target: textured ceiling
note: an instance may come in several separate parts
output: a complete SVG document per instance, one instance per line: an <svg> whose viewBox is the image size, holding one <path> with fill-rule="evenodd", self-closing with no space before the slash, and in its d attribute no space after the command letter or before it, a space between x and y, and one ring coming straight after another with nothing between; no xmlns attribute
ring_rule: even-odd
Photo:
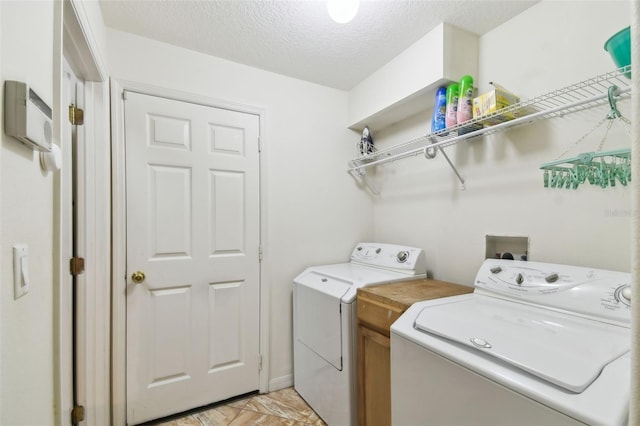
<svg viewBox="0 0 640 426"><path fill-rule="evenodd" d="M486 33L539 1L511 0L362 0L358 13L352 22L345 24L334 23L328 15L325 1L314 0L100 0L105 23L109 27L273 72L340 89L349 90L443 21L477 34Z"/></svg>

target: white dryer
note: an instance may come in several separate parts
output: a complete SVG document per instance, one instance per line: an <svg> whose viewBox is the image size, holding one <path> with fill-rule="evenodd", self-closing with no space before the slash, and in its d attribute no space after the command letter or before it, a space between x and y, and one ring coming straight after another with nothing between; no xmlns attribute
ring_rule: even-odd
<svg viewBox="0 0 640 426"><path fill-rule="evenodd" d="M294 388L326 423L332 426L345 426L357 424L357 409L355 367L355 322L356 318L355 301L357 289L367 286L424 277L426 272L425 252L418 248L376 243L360 243L354 249L349 263L327 265L308 268L293 280L294 334Z"/></svg>
<svg viewBox="0 0 640 426"><path fill-rule="evenodd" d="M623 425L627 423L630 386L630 274L564 265L503 260L485 260L476 277L474 293L413 304L391 327L391 362L392 418L394 426L413 426L423 424L464 426L469 425Z"/></svg>

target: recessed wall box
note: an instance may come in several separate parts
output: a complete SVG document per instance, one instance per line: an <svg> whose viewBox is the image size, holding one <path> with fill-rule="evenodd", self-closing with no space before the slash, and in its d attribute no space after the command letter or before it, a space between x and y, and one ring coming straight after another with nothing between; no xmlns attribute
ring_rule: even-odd
<svg viewBox="0 0 640 426"><path fill-rule="evenodd" d="M494 258L500 259L523 260L530 260L529 247L529 237L523 236L506 236L486 235L485 250L485 259Z"/></svg>
<svg viewBox="0 0 640 426"><path fill-rule="evenodd" d="M40 151L52 151L52 110L25 82L6 80L5 84L4 99L4 111L5 133L9 136L14 137L24 144Z"/></svg>

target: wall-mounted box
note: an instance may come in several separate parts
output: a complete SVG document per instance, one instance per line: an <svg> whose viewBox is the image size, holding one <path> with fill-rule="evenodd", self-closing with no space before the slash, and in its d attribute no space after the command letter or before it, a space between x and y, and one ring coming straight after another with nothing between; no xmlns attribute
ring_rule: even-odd
<svg viewBox="0 0 640 426"><path fill-rule="evenodd" d="M433 108L436 88L457 81L464 75L471 75L477 78L478 62L478 36L446 23L442 23L434 29L360 83L348 93L348 128L361 132L366 124L374 131L421 112L425 112L425 121L429 120L432 114L426 112Z"/></svg>
<svg viewBox="0 0 640 426"><path fill-rule="evenodd" d="M519 260L529 260L529 237L517 236L506 236L486 235L485 246L485 259L493 258Z"/></svg>
<svg viewBox="0 0 640 426"><path fill-rule="evenodd" d="M31 148L47 152L52 150L52 110L25 82L6 80L5 84L4 99L4 125L6 134L15 138Z"/></svg>

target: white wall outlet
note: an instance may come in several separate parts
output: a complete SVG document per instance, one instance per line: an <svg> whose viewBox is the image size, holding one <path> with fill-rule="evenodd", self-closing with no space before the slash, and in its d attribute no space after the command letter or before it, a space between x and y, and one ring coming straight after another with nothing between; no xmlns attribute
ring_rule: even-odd
<svg viewBox="0 0 640 426"><path fill-rule="evenodd" d="M21 244L13 246L14 274L14 300L19 298L28 293L30 286L28 267L28 246Z"/></svg>

